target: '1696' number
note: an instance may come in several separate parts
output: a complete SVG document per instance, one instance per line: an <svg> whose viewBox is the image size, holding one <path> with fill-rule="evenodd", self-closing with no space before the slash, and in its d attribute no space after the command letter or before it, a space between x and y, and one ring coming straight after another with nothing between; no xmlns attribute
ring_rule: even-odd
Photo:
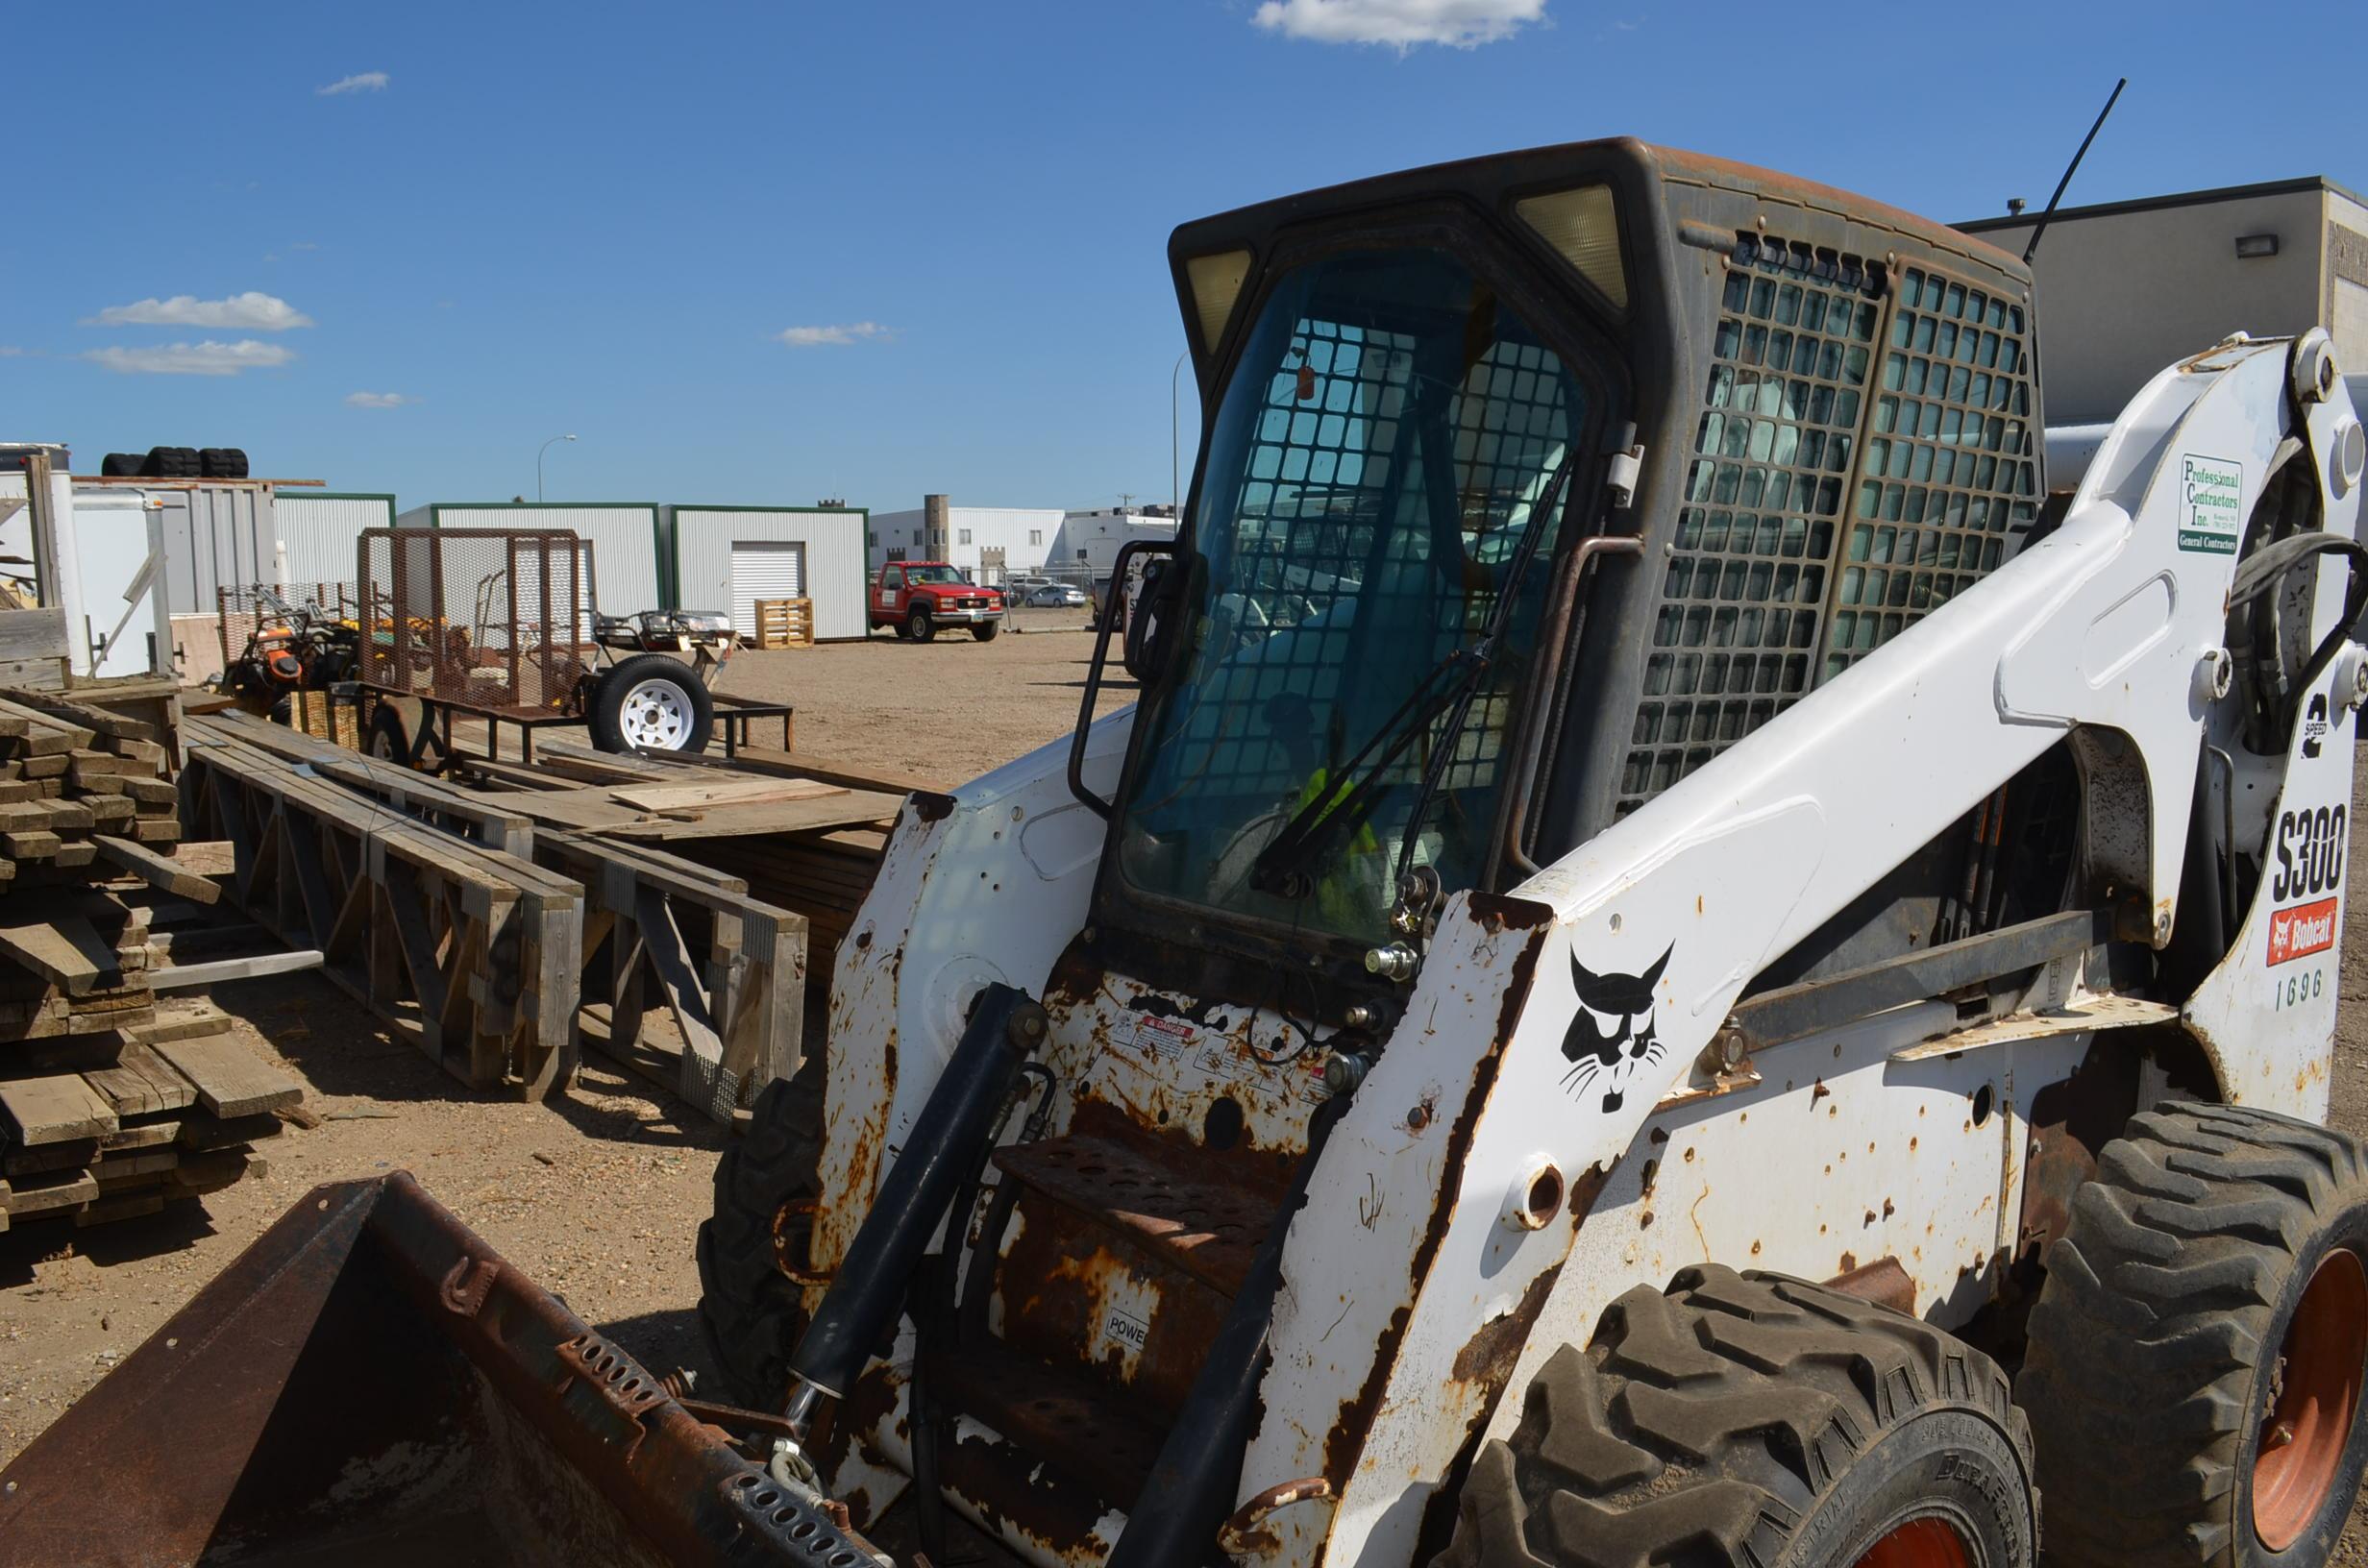
<svg viewBox="0 0 2368 1568"><path fill-rule="evenodd" d="M2339 806L2286 812L2280 817L2275 843L2278 867L2271 894L2279 901L2334 890L2341 883L2346 839L2346 807Z"/></svg>

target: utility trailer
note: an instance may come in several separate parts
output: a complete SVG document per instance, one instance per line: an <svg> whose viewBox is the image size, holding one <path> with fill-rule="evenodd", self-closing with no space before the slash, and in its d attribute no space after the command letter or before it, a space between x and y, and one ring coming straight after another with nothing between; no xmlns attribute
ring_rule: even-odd
<svg viewBox="0 0 2368 1568"><path fill-rule="evenodd" d="M358 675L366 750L382 758L440 768L453 756L456 715L483 724L488 753L499 760L503 725L517 729L521 760L531 763L534 732L553 725L584 724L603 750L699 751L707 745L719 716L734 747L755 717L785 717L784 706L722 700L713 688L733 643L728 625L718 618L681 615L604 616L598 608L593 543L563 529L377 528L363 530L358 543ZM661 647L691 653L690 664L654 650Z"/></svg>
<svg viewBox="0 0 2368 1568"><path fill-rule="evenodd" d="M905 1530L942 1565L957 1517L1041 1568L1438 1563L1814 1568L2134 1568L2327 1563L2368 1462L2368 1159L2326 1127L2368 563L2358 538L2368 440L2324 334L2211 344L2157 376L2077 462L2051 465L2038 401L2029 270L1973 238L1845 193L1692 154L1615 140L1478 159L1289 198L1183 226L1170 252L1206 412L1185 527L1152 549L1121 652L1142 702L1092 718L1115 626L1103 619L1074 736L950 794L912 796L836 963L827 1048L760 1099L698 1240L709 1340L746 1412L709 1417L776 1484L784 1519ZM678 1401L652 1398L614 1446L678 1429ZM557 1486L543 1536L570 1529L588 1463ZM103 1426L75 1412L43 1439L95 1454ZM682 1560L736 1549L717 1526ZM366 1473L385 1449L331 1445Z"/></svg>

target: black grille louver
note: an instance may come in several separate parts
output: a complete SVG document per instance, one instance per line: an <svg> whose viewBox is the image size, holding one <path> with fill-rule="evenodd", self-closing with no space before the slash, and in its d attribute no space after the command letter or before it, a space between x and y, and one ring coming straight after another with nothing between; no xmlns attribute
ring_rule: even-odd
<svg viewBox="0 0 2368 1568"><path fill-rule="evenodd" d="M1919 260L1894 265L1749 233L1729 254L1707 386L1615 808L1620 816L1639 807L1999 565L2035 517L2038 496L2025 306Z"/></svg>

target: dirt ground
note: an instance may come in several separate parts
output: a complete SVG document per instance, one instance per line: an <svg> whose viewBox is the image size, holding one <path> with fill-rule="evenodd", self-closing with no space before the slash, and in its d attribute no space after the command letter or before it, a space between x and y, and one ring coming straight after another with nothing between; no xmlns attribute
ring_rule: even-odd
<svg viewBox="0 0 2368 1568"><path fill-rule="evenodd" d="M8 1460L315 1184L406 1167L494 1246L655 1371L707 1370L695 1314L698 1286L691 1247L725 1136L685 1108L590 1056L575 1092L537 1107L473 1095L324 981L299 976L216 989L214 1000L240 1020L239 1039L306 1082L318 1127L290 1127L268 1146L269 1174L150 1219L94 1228L27 1224L0 1237L0 1465ZM955 635L925 647L887 640L737 657L727 689L797 703L800 750L953 784L1070 733L1093 641L1059 612L1031 612L1026 626L984 646ZM2356 898L2346 933L2332 1120L2368 1137L2368 901ZM2361 1500L2334 1561L2368 1568L2368 1497ZM1132 685L1115 672L1099 711L1132 700ZM2368 808L2368 767L2362 768L2355 803ZM2356 849L2368 809L2353 812Z"/></svg>

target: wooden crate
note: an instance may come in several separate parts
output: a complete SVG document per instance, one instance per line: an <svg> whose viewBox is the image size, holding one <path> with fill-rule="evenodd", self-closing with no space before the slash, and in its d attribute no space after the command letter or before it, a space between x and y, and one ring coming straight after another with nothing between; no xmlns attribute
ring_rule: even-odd
<svg viewBox="0 0 2368 1568"><path fill-rule="evenodd" d="M814 643L812 602L809 598L755 600L754 604L755 626L752 628L752 646L761 649L812 647Z"/></svg>

